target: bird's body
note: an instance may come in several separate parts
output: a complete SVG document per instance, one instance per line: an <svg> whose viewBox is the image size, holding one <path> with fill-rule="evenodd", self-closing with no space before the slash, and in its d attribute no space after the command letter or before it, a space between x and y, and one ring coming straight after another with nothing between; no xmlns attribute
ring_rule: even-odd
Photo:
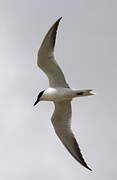
<svg viewBox="0 0 117 180"><path fill-rule="evenodd" d="M59 88L48 88L48 89L44 91L43 95L40 99L40 100L47 101L52 101L57 102L66 100L71 99L72 99L73 94L71 90L69 89L71 88L61 88L57 87Z"/></svg>
<svg viewBox="0 0 117 180"><path fill-rule="evenodd" d="M42 69L47 76L49 81L49 88L40 92L34 105L35 105L40 101L53 101L54 105L55 105L55 109L51 119L53 125L56 133L61 141L74 158L81 164L88 169L91 170L87 165L83 158L82 154L81 154L79 146L77 142L71 129L71 117L72 115L71 100L76 97L87 96L92 95L94 94L91 89L81 90L79 90L71 89L67 82L61 69L55 59L54 54L54 49L56 37L56 34L59 22L61 18L59 18L53 25L50 29L46 35L38 52L38 58L37 62L38 66Z"/></svg>
<svg viewBox="0 0 117 180"><path fill-rule="evenodd" d="M92 95L91 92L93 90L77 90L69 88L62 88L60 87L52 88L51 87L49 88L46 90L45 90L43 94L40 98L41 101L52 101L57 102L69 100L72 100L73 98L83 96ZM84 92L84 95L83 94Z"/></svg>

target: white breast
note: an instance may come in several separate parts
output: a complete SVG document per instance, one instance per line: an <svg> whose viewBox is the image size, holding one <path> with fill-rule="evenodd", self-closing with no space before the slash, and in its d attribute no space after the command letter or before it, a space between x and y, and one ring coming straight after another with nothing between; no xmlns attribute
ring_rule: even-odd
<svg viewBox="0 0 117 180"><path fill-rule="evenodd" d="M48 88L44 93L40 99L40 100L45 101L62 101L68 99L72 99L73 97L73 91L69 88Z"/></svg>

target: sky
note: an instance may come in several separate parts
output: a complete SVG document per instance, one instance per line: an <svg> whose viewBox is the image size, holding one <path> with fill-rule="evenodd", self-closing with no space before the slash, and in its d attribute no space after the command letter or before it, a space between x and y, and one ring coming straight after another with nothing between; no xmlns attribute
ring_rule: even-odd
<svg viewBox="0 0 117 180"><path fill-rule="evenodd" d="M117 113L117 85L116 81L117 73L117 53L116 49L117 45L117 10L116 12L117 2L113 0L76 0L72 1L62 0L19 0L0 0L0 80L1 84L0 93L0 180L36 180L40 179L47 180L60 180L79 180L104 180L117 179L117 167L116 163L117 159L117 119L116 121ZM55 55L58 62L65 74L67 81L72 88L84 89L92 88L96 92L95 96L78 98L72 101L73 113L72 129L79 144L82 153L87 163L93 169L92 173L83 167L76 161L70 155L57 137L55 133L50 120L53 112L53 104L50 102L40 102L35 108L33 105L39 92L48 87L48 81L46 76L37 66L37 52L46 33L53 23L61 16L63 17L59 25L56 42Z"/></svg>

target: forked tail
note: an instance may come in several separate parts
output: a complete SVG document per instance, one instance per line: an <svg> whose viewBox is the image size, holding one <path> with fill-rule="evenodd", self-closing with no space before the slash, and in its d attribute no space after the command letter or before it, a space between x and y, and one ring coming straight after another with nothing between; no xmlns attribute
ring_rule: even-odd
<svg viewBox="0 0 117 180"><path fill-rule="evenodd" d="M77 90L76 95L77 93L77 97L86 96L95 95L95 94L92 89L88 89L86 90Z"/></svg>

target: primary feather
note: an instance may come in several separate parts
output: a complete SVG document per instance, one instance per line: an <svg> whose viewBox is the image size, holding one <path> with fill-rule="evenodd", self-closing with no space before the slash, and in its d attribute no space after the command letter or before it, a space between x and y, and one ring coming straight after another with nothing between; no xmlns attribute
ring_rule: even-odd
<svg viewBox="0 0 117 180"><path fill-rule="evenodd" d="M49 82L49 86L52 87L69 87L66 81L63 73L55 59L54 54L54 49L56 37L57 29L59 23L61 18L59 18L53 25L50 29L46 35L38 52L38 58L37 63L40 68L45 72L48 78Z"/></svg>

